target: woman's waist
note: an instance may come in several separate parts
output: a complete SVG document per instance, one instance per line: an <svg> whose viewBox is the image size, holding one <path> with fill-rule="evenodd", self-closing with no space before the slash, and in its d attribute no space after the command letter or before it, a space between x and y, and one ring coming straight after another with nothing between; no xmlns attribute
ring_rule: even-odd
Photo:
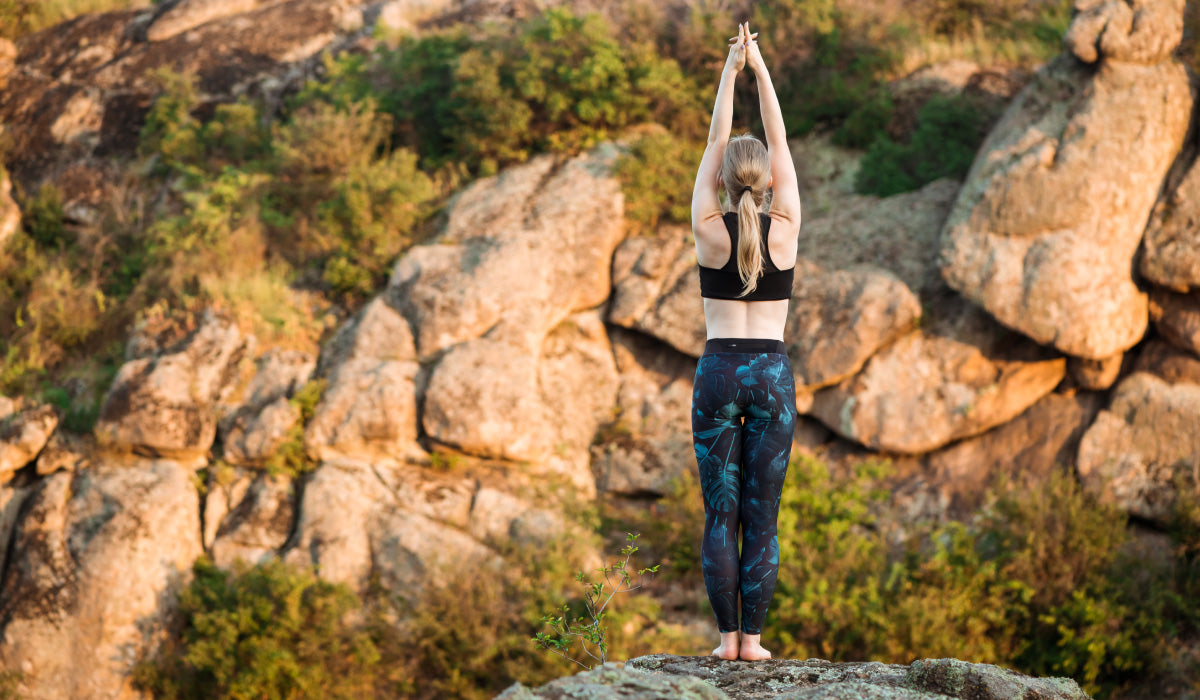
<svg viewBox="0 0 1200 700"><path fill-rule="evenodd" d="M762 301L749 302L726 300L704 299L704 308L707 338L731 338L783 340L788 310L788 300Z"/></svg>
<svg viewBox="0 0 1200 700"><path fill-rule="evenodd" d="M711 337L706 340L703 354L728 353L750 353L754 354L769 353L786 354L786 347L783 340L772 338L734 337Z"/></svg>

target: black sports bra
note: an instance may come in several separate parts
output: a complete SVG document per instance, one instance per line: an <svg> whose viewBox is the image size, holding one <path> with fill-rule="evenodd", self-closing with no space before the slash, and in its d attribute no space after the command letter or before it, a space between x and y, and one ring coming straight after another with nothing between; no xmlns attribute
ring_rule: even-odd
<svg viewBox="0 0 1200 700"><path fill-rule="evenodd" d="M702 297L750 301L790 299L794 276L794 266L781 270L777 268L771 259L766 243L772 219L768 215L760 212L760 247L763 257L763 270L755 290L744 296L738 296L744 288L737 268L738 218L736 212L727 212L722 217L731 241L731 253L725 265L720 268L706 267L698 264Z"/></svg>

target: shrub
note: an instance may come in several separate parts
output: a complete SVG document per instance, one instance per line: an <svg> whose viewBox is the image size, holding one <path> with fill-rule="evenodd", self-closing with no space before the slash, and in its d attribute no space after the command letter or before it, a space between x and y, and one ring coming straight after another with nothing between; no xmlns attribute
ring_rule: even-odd
<svg viewBox="0 0 1200 700"><path fill-rule="evenodd" d="M624 194L627 229L635 233L653 233L660 222L689 223L691 195L697 169L704 150L703 142L686 140L669 132L659 132L640 137L632 143L628 151L619 158L616 169Z"/></svg>
<svg viewBox="0 0 1200 700"><path fill-rule="evenodd" d="M157 156L160 172L176 171L195 174L203 154L203 144L200 137L201 124L190 114L197 106L198 98L193 74L177 72L164 65L148 74L159 91L152 104L140 132L139 149L143 156Z"/></svg>
<svg viewBox="0 0 1200 700"><path fill-rule="evenodd" d="M973 524L952 522L918 531L896 556L870 514L887 496L873 486L884 472L878 465L860 465L844 480L831 480L824 464L803 458L792 465L780 515L780 570L768 635L781 639L781 656L904 662L919 657L952 656L972 661L1008 664L1033 675L1070 675L1090 692L1104 695L1159 667L1167 640L1195 630L1194 617L1177 577L1178 562L1167 569L1125 553L1126 517L1084 495L1071 474L1058 470L1035 489L1000 482L992 487L991 504Z"/></svg>
<svg viewBox="0 0 1200 700"><path fill-rule="evenodd" d="M627 544L619 553L625 557L611 565L603 566L599 571L604 580L592 580L582 570L574 577L584 588L584 613L573 615L568 604L561 607L561 615L544 615L541 622L550 627L550 633L538 632L532 639L539 647L588 669L604 664L608 658L610 636L604 621L609 605L617 594L630 592L641 588L644 575L658 573L659 564L637 570L638 578L636 584L629 568L630 558L640 549L634 544L639 534L627 533ZM576 658L576 642L582 655ZM596 663L589 662L584 657Z"/></svg>
<svg viewBox="0 0 1200 700"><path fill-rule="evenodd" d="M72 239L65 225L61 192L53 183L48 182L40 186L36 195L25 203L22 213L22 225L27 234L41 247L61 249L70 243Z"/></svg>
<svg viewBox="0 0 1200 700"><path fill-rule="evenodd" d="M218 568L204 555L193 564L193 579L178 599L182 626L175 644L166 646L157 658L140 662L133 673L136 685L160 698L360 698L372 695L378 674L379 652L368 634L345 623L345 615L362 604L346 586L320 580L312 573L275 560L250 568L239 562L231 573Z"/></svg>
<svg viewBox="0 0 1200 700"><path fill-rule="evenodd" d="M522 161L538 152L577 152L618 134L628 126L647 121L670 123L693 138L704 130L706 111L695 87L674 61L661 56L649 41L622 47L612 27L599 14L577 15L554 8L515 25L510 32L500 26L487 27L472 38L462 28L402 40L395 49L382 49L369 61L348 55L326 62L333 80L327 87L309 85L297 101L318 98L341 104L374 98L382 110L394 116L396 141L418 152L423 168L435 169L459 162L474 174L491 174L505 164Z"/></svg>
<svg viewBox="0 0 1200 700"><path fill-rule="evenodd" d="M898 144L885 135L878 136L862 159L855 183L856 190L861 193L887 196L916 189L931 181L944 177L962 178L967 174L977 151L996 115L985 111L977 101L965 96L934 96L921 108L911 141L907 144Z"/></svg>

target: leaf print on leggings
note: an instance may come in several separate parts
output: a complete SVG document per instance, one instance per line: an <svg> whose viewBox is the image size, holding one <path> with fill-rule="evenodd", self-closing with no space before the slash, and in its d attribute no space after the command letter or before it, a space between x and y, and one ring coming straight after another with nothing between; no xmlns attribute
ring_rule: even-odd
<svg viewBox="0 0 1200 700"><path fill-rule="evenodd" d="M776 529L779 500L790 454L796 415L793 374L787 356L781 353L720 353L705 353L698 362L693 392L692 421L694 446L705 509L705 524L701 561L706 590L720 630L725 633L739 629L750 634L759 634L773 593L778 569L778 547ZM741 597L741 624L737 602ZM739 549L738 533L744 538Z"/></svg>
<svg viewBox="0 0 1200 700"><path fill-rule="evenodd" d="M740 475L740 466L736 463L727 463L714 474L709 474L704 487L704 498L706 503L710 503L715 508L722 511L728 511L736 506L739 498L741 480Z"/></svg>

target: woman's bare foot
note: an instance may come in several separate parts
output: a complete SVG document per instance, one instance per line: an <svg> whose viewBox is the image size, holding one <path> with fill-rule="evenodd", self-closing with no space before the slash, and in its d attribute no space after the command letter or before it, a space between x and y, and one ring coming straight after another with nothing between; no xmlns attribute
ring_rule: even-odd
<svg viewBox="0 0 1200 700"><path fill-rule="evenodd" d="M727 660L735 660L739 658L739 631L732 631L734 632L721 633L721 641L720 646L713 651L712 655Z"/></svg>
<svg viewBox="0 0 1200 700"><path fill-rule="evenodd" d="M761 634L742 634L740 642L738 658L749 661L763 660L771 658L771 653L760 645Z"/></svg>

